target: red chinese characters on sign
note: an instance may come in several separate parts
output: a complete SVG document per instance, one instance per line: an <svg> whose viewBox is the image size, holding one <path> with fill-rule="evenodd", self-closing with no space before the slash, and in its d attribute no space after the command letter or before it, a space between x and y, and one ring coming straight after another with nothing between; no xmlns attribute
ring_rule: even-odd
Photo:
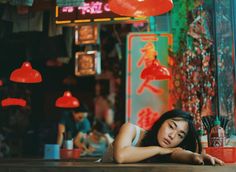
<svg viewBox="0 0 236 172"><path fill-rule="evenodd" d="M163 66L161 66L159 61L156 58L158 54L153 43L151 42L149 42L145 44L145 46L141 49L141 53L142 55L140 59L137 64L137 67L142 67L140 66L144 63L145 68L143 69L141 73L141 77L143 80L143 81L137 90L137 94L142 94L145 88L155 94L159 94L163 93L163 90L152 85L149 83L153 80L161 80L170 79L170 74L168 70L168 69Z"/></svg>
<svg viewBox="0 0 236 172"><path fill-rule="evenodd" d="M142 47L140 51L142 55L140 59L137 64L137 67L141 67L142 64L146 65L144 66L149 66L152 61L153 60L154 60L158 53L157 52L155 49L155 48L152 42L150 42L146 43L146 44L143 48Z"/></svg>
<svg viewBox="0 0 236 172"><path fill-rule="evenodd" d="M138 114L138 119L137 124L141 127L146 130L149 130L150 128L157 119L159 119L160 116L159 116L158 112L151 111L153 110L149 107L147 107L142 109L141 109Z"/></svg>
<svg viewBox="0 0 236 172"><path fill-rule="evenodd" d="M168 65L168 51L172 44L171 40L168 38L169 34L166 36L162 34L152 33L132 33L128 35L127 53L127 57L126 92L126 120L139 126L147 130L159 119L160 114L168 110L169 92L169 82L166 81L172 78L168 69L165 65Z"/></svg>

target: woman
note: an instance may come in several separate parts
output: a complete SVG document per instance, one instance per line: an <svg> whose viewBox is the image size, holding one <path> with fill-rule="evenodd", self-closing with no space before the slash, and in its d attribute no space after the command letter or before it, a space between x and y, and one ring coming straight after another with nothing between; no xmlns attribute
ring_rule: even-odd
<svg viewBox="0 0 236 172"><path fill-rule="evenodd" d="M214 165L216 164L223 165L222 161L216 158L206 154L201 154L202 149L201 144L196 131L193 124L193 120L190 114L181 110L172 110L165 113L157 120L149 131L145 131L137 126L127 123L122 126L115 140L105 153L102 159L102 162L131 163L143 161L146 162L176 162L194 164L210 164Z"/></svg>
<svg viewBox="0 0 236 172"><path fill-rule="evenodd" d="M91 129L91 126L89 121L87 117L88 113L88 110L86 105L81 103L79 107L77 108L75 108L70 111L64 111L67 113L62 114L61 118L59 121L58 126L57 141L57 145L58 143L61 147L63 140L66 138L63 138L63 133L65 133L67 134L68 132L72 134L73 142L74 140L74 145L77 147L83 147L83 145L81 142L86 135Z"/></svg>

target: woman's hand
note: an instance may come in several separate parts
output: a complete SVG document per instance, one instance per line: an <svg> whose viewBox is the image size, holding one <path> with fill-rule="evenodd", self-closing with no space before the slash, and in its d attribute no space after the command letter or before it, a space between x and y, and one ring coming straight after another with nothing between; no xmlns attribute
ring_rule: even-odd
<svg viewBox="0 0 236 172"><path fill-rule="evenodd" d="M183 149L179 147L173 148L164 148L160 147L159 146L160 150L159 154L161 155L170 154L176 151L180 151L183 150Z"/></svg>
<svg viewBox="0 0 236 172"><path fill-rule="evenodd" d="M190 151L179 148L175 148L175 152L174 150L171 154L171 158L173 161L174 162L186 163L190 164L201 165L207 164L212 165L216 165L216 164L220 165L224 165L224 162L217 158L207 154L202 153L202 154L195 153Z"/></svg>
<svg viewBox="0 0 236 172"><path fill-rule="evenodd" d="M94 147L90 146L89 147L87 150L88 153L93 153L96 149Z"/></svg>
<svg viewBox="0 0 236 172"><path fill-rule="evenodd" d="M208 164L212 165L216 165L216 164L220 165L224 165L224 162L221 160L208 154L203 154L193 153L193 155L192 160L193 164L200 165Z"/></svg>

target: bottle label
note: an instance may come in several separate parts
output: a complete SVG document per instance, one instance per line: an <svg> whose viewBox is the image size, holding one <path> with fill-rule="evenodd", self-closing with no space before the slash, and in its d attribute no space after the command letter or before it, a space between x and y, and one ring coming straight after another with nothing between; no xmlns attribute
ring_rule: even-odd
<svg viewBox="0 0 236 172"><path fill-rule="evenodd" d="M223 137L211 137L210 140L210 146L215 147L223 147L224 145L225 138Z"/></svg>

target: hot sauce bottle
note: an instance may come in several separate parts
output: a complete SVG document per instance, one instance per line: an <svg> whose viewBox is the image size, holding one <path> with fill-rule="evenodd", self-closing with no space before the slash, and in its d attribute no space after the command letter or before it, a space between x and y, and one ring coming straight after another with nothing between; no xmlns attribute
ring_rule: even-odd
<svg viewBox="0 0 236 172"><path fill-rule="evenodd" d="M219 120L218 116L217 116L214 122L214 127L211 129L209 137L210 142L209 143L210 145L208 146L215 147L223 147L225 144L225 133L224 129L220 126L221 124L220 120Z"/></svg>

